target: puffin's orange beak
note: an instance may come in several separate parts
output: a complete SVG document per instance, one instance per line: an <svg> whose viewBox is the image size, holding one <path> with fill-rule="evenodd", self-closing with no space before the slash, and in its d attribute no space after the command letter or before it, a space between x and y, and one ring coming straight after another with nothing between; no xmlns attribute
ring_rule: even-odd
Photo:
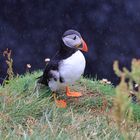
<svg viewBox="0 0 140 140"><path fill-rule="evenodd" d="M88 48L86 43L82 38L82 46L81 50L85 52L88 52Z"/></svg>

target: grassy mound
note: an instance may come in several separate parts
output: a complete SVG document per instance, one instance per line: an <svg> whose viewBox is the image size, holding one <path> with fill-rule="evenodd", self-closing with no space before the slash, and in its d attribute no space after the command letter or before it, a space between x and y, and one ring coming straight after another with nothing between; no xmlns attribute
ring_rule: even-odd
<svg viewBox="0 0 140 140"><path fill-rule="evenodd" d="M68 108L64 109L57 108L55 104L51 95L51 91L47 87L43 86L36 89L36 78L41 75L41 72L35 72L31 74L28 73L24 76L20 76L11 80L10 80L8 84L4 86L0 86L0 139L18 139L30 140L28 139L36 140L40 139L41 140L45 139L54 140L54 139L59 140L82 140L91 139L108 140L122 139L122 136L117 128L112 116L112 112L113 98L115 94L115 88L111 85L105 85L96 80L90 80L85 78L81 78L75 85L71 87L71 90L77 91L81 91L83 94L83 96L79 98L67 98L64 93L64 91L59 91L59 98L65 98L68 103ZM131 134L134 139L138 139L140 137L139 128L140 124L136 121L133 124ZM140 105L133 104L135 120L140 120Z"/></svg>

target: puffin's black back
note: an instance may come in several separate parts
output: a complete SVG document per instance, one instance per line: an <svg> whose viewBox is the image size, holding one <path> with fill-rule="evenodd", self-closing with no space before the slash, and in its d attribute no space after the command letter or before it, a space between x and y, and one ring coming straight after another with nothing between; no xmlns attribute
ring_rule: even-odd
<svg viewBox="0 0 140 140"><path fill-rule="evenodd" d="M38 83L45 84L43 85L48 85L49 80L52 78L54 78L55 81L57 79L54 77L53 76L50 72L50 70L57 70L58 72L59 66L60 61L66 59L76 52L77 50L78 49L71 48L66 46L63 42L62 40L61 42L61 47L60 49L53 58L47 65L44 71L42 76L40 77L39 78ZM60 81L62 81L61 77L60 76Z"/></svg>

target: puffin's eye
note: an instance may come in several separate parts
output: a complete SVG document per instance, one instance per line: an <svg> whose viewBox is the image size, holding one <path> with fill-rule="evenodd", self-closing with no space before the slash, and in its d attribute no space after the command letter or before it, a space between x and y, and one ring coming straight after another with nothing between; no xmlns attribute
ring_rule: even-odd
<svg viewBox="0 0 140 140"><path fill-rule="evenodd" d="M76 36L74 36L73 40L76 40Z"/></svg>

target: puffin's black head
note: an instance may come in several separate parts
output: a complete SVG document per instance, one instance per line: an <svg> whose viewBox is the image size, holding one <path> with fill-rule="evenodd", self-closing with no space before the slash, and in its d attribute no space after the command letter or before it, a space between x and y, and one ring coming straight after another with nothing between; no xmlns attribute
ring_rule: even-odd
<svg viewBox="0 0 140 140"><path fill-rule="evenodd" d="M62 37L62 39L65 45L68 47L81 50L87 52L88 50L88 48L85 42L82 38L80 33L74 30L68 30L65 32L64 33Z"/></svg>

